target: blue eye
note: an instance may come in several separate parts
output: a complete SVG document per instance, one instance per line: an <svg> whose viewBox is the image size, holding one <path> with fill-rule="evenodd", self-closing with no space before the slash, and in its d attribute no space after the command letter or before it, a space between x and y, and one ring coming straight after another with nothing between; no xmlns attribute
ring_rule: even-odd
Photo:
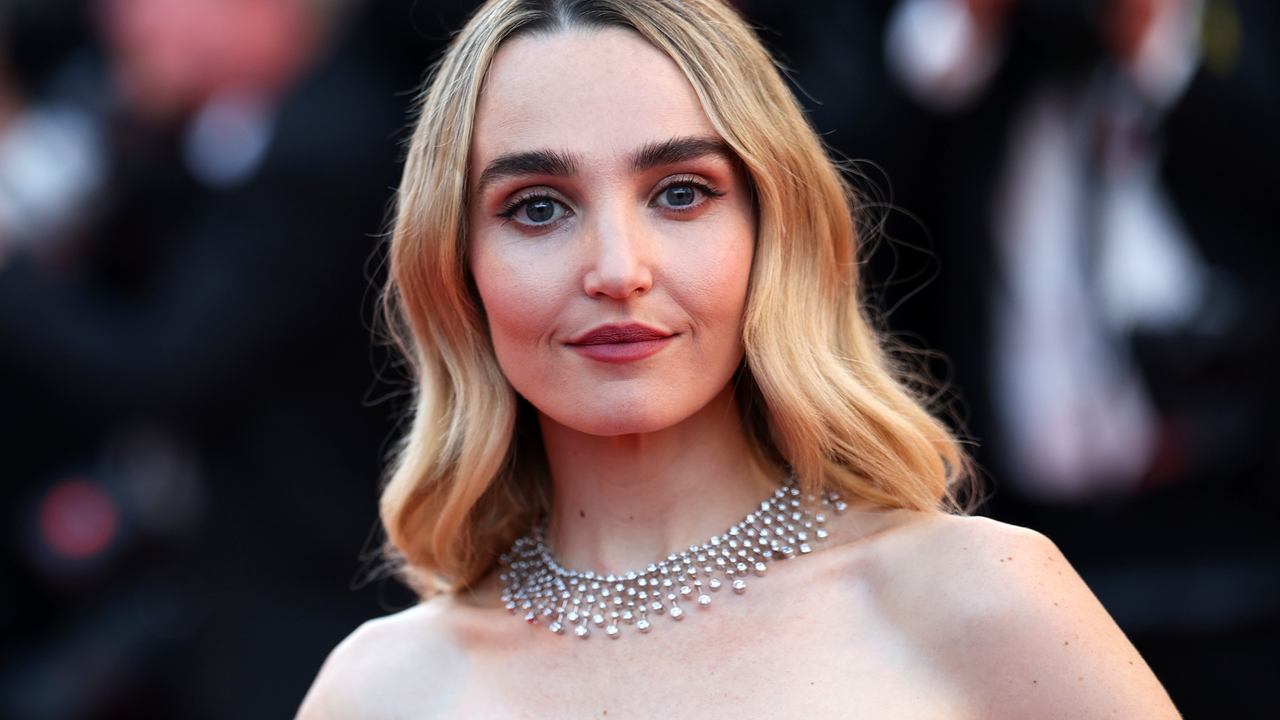
<svg viewBox="0 0 1280 720"><path fill-rule="evenodd" d="M666 205L672 207L686 207L693 204L697 198L697 191L693 186L687 185L676 185L668 188L663 191L660 196L660 204Z"/></svg>
<svg viewBox="0 0 1280 720"><path fill-rule="evenodd" d="M555 218L556 204L548 200L537 200L526 204L525 213L529 220L535 223L544 223L550 221Z"/></svg>
<svg viewBox="0 0 1280 720"><path fill-rule="evenodd" d="M521 203L510 211L508 216L513 218L522 224L535 226L550 224L566 215L567 210L563 204L550 198L532 198Z"/></svg>

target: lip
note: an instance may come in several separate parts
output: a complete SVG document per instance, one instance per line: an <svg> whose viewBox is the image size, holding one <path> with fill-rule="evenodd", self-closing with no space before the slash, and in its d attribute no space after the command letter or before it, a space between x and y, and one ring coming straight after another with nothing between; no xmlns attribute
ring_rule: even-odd
<svg viewBox="0 0 1280 720"><path fill-rule="evenodd" d="M565 343L579 354L591 359L603 362L616 363L632 362L651 356L666 347L677 335L638 323L612 323L595 327Z"/></svg>

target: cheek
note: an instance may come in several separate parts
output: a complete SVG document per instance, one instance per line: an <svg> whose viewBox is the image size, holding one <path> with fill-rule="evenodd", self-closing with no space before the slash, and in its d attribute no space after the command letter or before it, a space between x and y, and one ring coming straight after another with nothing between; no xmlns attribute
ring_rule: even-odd
<svg viewBox="0 0 1280 720"><path fill-rule="evenodd" d="M745 304L754 252L755 227L749 218L735 214L731 221L716 229L711 237L691 238L676 255L669 271L673 290L679 294L679 299L703 334L736 342L738 338Z"/></svg>
<svg viewBox="0 0 1280 720"><path fill-rule="evenodd" d="M470 258L470 267L482 300L498 360L506 373L528 366L518 360L544 345L560 309L557 290L557 278L547 276L544 265L521 259L518 253L500 251L483 241L474 243Z"/></svg>

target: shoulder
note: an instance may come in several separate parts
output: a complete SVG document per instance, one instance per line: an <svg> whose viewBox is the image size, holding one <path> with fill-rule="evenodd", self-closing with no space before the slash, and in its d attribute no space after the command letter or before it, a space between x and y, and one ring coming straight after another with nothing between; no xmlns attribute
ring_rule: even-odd
<svg viewBox="0 0 1280 720"><path fill-rule="evenodd" d="M1138 653L1051 540L1038 532L982 518L897 512L863 542L857 566L882 618L975 706L973 711L984 717L1088 717L1175 718L1179 716L1159 683Z"/></svg>
<svg viewBox="0 0 1280 720"><path fill-rule="evenodd" d="M458 676L465 671L465 654L452 636L450 618L451 598L442 597L390 616L364 623L333 650L321 668L297 715L297 720L339 720L351 718L449 717L454 703Z"/></svg>
<svg viewBox="0 0 1280 720"><path fill-rule="evenodd" d="M982 518L894 511L851 519L855 540L844 547L849 561L846 567L891 620L900 621L912 632L929 633L955 627L957 619L963 618L967 624L1008 622L1021 613L1039 610L1043 599L1053 595L1061 608L1068 598L1077 603L1093 597L1053 543L1039 532Z"/></svg>
<svg viewBox="0 0 1280 720"><path fill-rule="evenodd" d="M968 609L980 614L998 608L993 604L1010 602L1009 591L1040 592L1047 580L1060 577L1064 582L1077 577L1060 551L1047 537L1035 531L979 517L962 517L943 514L924 514L899 511L893 514L878 533L869 539L873 566L885 572L885 589L914 590L937 602L945 592L949 605L962 604L952 610Z"/></svg>

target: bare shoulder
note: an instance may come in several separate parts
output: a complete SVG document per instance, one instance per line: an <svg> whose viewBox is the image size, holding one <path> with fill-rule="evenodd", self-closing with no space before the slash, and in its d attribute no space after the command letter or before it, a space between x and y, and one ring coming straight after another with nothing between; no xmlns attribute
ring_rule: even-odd
<svg viewBox="0 0 1280 720"><path fill-rule="evenodd" d="M884 618L968 698L976 715L993 718L1074 717L1178 718L1165 691L1135 649L1054 544L1038 532L981 518L896 512L875 535L867 537L859 566Z"/></svg>
<svg viewBox="0 0 1280 720"><path fill-rule="evenodd" d="M1048 607L1086 609L1098 603L1056 546L1045 536L1032 530L978 517L962 517L940 514L924 514L899 511L868 544L868 557L879 595L904 609L918 610L921 604L939 608L949 620L942 627L955 627L954 619L964 617L968 622L1002 621L1025 611L1043 615ZM933 615L923 616L926 623Z"/></svg>
<svg viewBox="0 0 1280 720"><path fill-rule="evenodd" d="M350 718L379 718L413 719L451 716L456 699L457 677L465 671L465 655L451 636L449 619L451 598L439 598L390 616L366 622L335 648L324 663L297 715L298 720L342 720Z"/></svg>

